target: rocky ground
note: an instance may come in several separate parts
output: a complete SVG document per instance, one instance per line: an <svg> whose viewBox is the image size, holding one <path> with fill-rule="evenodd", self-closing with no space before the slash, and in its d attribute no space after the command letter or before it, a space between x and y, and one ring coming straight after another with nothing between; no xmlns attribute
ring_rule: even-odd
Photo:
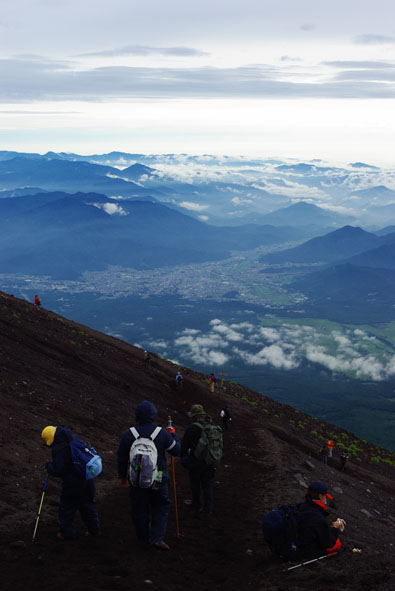
<svg viewBox="0 0 395 591"><path fill-rule="evenodd" d="M183 367L184 391L176 392L174 378L179 368L153 355L151 368L144 367L143 351L5 294L0 294L0 389L1 403L0 432L0 579L5 590L124 589L223 590L257 589L292 591L311 589L392 591L395 585L395 511L394 455L337 428L227 381L211 395L204 376ZM192 403L201 403L217 422L224 403L231 404L232 424L225 436L224 458L216 473L214 514L209 518L191 516L184 502L189 496L187 475L176 458L175 465L179 530L177 537L174 506L169 517L167 541L171 548L170 552L139 552L130 520L128 493L117 484L115 454L122 431L133 424L135 407L142 399L152 400L159 410L158 421L164 426L170 414L181 437L189 421L186 413ZM82 524L77 521L78 539L65 544L56 540L59 481L50 478L34 544L32 538L45 475L43 464L49 453L41 444L40 431L48 424L66 425L97 448L104 461L103 473L97 480L98 506L103 528L102 538L85 538ZM261 519L266 512L284 502L291 503L302 500L309 480L324 479L334 495L336 504L331 516L345 518L347 525L342 537L342 554L289 571L290 566L273 558L261 539ZM329 435L336 440L334 456L326 466L317 460L318 448ZM344 473L340 472L338 457L345 446L353 453Z"/></svg>

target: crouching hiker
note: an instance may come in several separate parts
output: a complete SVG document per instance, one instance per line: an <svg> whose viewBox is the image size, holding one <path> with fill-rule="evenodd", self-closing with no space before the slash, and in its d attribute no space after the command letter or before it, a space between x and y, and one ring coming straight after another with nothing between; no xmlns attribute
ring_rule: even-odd
<svg viewBox="0 0 395 591"><path fill-rule="evenodd" d="M339 531L344 531L345 521L339 518L330 525L326 522L329 515L327 507L327 500L333 498L328 493L327 485L320 481L310 483L304 502L296 505L283 505L278 509L270 512L264 517L262 526L264 539L274 554L285 560L296 561L303 559L312 559L336 553L341 549L341 543L339 537Z"/></svg>
<svg viewBox="0 0 395 591"><path fill-rule="evenodd" d="M180 449L179 439L173 428L170 433L164 428L153 423L158 411L150 401L144 401L137 406L136 413L136 427L131 427L123 433L117 453L118 471L121 487L130 488L131 514L138 541L144 549L154 547L160 550L166 550L170 549L164 540L166 531L170 502L168 494L168 475L166 471L166 451L173 456L178 456Z"/></svg>
<svg viewBox="0 0 395 591"><path fill-rule="evenodd" d="M100 535L100 524L95 499L95 487L93 479L101 470L101 459L100 468L87 479L86 474L86 466L83 464L83 472L79 468L85 461L81 455L77 464L74 459L74 449L88 449L88 454L92 459L99 458L94 452L93 448L89 448L74 435L68 427L62 427L48 426L43 429L41 436L47 446L52 448L52 461L45 462L45 467L49 475L61 478L62 482L59 509L59 530L57 534L58 540L71 540L75 538L74 523L73 525L75 515L78 510L87 529L87 534L94 536Z"/></svg>

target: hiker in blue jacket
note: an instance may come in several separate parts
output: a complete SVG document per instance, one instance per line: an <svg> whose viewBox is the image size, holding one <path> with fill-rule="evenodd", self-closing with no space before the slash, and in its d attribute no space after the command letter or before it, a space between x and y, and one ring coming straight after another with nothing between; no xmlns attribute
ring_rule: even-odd
<svg viewBox="0 0 395 591"><path fill-rule="evenodd" d="M41 436L47 446L51 448L52 454L52 461L45 462L45 467L49 475L61 478L62 482L59 509L59 520L60 530L57 534L58 540L73 540L75 535L73 520L78 509L87 529L87 533L93 536L100 535L100 526L95 499L95 486L93 480L85 480L80 478L75 470L70 451L70 441L78 439L68 427L60 427L48 426L43 429Z"/></svg>
<svg viewBox="0 0 395 591"><path fill-rule="evenodd" d="M169 550L169 547L164 540L167 524L170 502L168 495L168 475L166 471L167 464L165 452L178 457L180 449L179 438L175 432L169 433L166 428L162 428L154 440L158 455L157 462L158 471L161 475L161 481L149 488L139 488L135 486L130 486L131 514L137 537L143 548L154 547L161 550ZM128 468L130 451L135 439L131 429L127 429L122 435L117 453L118 473L121 485L124 489L129 487ZM136 429L140 437L149 438L157 427L153 422L157 414L157 409L150 401L143 401L136 408Z"/></svg>

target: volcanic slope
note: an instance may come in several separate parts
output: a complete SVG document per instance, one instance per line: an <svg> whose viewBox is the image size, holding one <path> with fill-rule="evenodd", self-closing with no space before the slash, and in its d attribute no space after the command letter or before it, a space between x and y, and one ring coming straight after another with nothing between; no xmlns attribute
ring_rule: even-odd
<svg viewBox="0 0 395 591"><path fill-rule="evenodd" d="M0 579L5 590L28 591L127 589L217 590L264 589L269 591L319 589L388 591L395 586L395 512L394 455L357 439L353 435L240 386L226 382L211 395L206 376L183 367L184 384L182 392L175 391L175 377L178 367L152 354L152 367L144 367L142 350L78 324L19 299L0 293L1 408L0 431L1 474L0 487ZM116 470L116 452L121 433L133 424L136 405L146 398L158 407L158 421L164 426L170 414L180 437L191 420L186 415L192 403L201 403L217 422L224 403L231 404L232 426L224 435L224 458L216 472L214 513L209 519L192 517L185 502L189 495L187 473L175 459L180 538L176 536L174 507L170 513L166 540L172 548L169 552L139 552L130 518L128 492L119 486ZM50 478L45 496L35 542L31 542L45 475L43 464L49 452L40 442L40 431L47 424L70 426L75 433L95 446L103 458L104 470L97 480L97 502L103 529L101 538L87 538L77 517L77 540L66 543L56 540L59 481ZM267 511L283 503L294 503L303 499L308 481L319 479L326 481L337 502L331 517L343 517L347 523L340 555L286 572L289 566L272 557L261 538L261 518ZM337 446L328 466L317 461L320 437L334 436ZM343 474L339 469L340 444L347 439L354 454Z"/></svg>

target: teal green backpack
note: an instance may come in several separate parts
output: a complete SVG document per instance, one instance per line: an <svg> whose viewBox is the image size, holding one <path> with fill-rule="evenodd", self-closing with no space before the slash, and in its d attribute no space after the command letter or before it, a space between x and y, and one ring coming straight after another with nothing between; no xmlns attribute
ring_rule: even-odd
<svg viewBox="0 0 395 591"><path fill-rule="evenodd" d="M193 453L194 457L199 460L204 460L206 464L215 467L220 463L223 453L223 436L221 427L208 423L195 422L194 424L199 426L202 430L202 432L198 443Z"/></svg>

